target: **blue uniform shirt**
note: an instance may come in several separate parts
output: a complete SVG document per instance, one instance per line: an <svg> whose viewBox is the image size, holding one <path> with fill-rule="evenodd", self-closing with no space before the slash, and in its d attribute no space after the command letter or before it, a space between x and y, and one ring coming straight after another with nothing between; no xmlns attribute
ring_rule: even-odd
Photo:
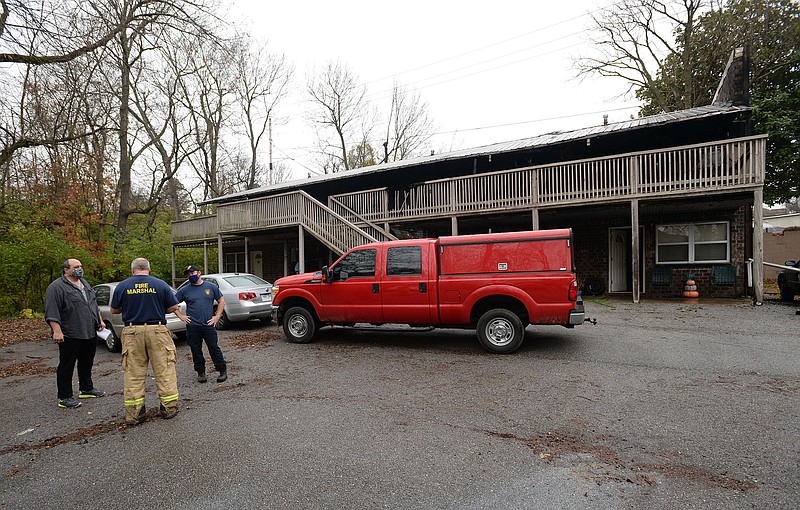
<svg viewBox="0 0 800 510"><path fill-rule="evenodd" d="M165 322L165 314L166 310L179 303L176 299L173 289L164 281L149 275L134 275L117 285L110 304L111 308L121 308L123 323L134 322L140 323L149 322Z"/></svg>
<svg viewBox="0 0 800 510"><path fill-rule="evenodd" d="M214 313L213 304L215 300L218 300L223 296L217 285L204 281L199 285L187 284L179 289L176 296L177 300L186 302L186 314L190 316L191 320L190 325L200 325L207 326Z"/></svg>

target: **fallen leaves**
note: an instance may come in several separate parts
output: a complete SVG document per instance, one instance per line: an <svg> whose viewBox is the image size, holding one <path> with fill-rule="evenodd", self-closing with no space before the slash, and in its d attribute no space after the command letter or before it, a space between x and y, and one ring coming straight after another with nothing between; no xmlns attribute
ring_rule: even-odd
<svg viewBox="0 0 800 510"><path fill-rule="evenodd" d="M18 343L29 341L37 341L49 338L51 335L50 327L41 319L17 318L0 320L0 348Z"/></svg>

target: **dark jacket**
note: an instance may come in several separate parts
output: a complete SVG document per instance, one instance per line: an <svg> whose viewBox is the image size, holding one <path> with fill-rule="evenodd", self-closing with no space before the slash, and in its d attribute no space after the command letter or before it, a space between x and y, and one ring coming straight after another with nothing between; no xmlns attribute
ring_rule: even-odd
<svg viewBox="0 0 800 510"><path fill-rule="evenodd" d="M45 313L45 321L60 323L64 338L85 339L94 339L99 325L99 312L95 293L86 280L81 279L86 296L85 300L81 295L81 291L64 276L49 284L46 292Z"/></svg>

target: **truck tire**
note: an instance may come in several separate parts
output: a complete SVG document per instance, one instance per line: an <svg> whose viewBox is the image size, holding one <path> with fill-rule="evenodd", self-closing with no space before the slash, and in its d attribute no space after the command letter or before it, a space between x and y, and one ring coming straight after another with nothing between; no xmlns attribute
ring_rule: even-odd
<svg viewBox="0 0 800 510"><path fill-rule="evenodd" d="M317 323L311 313L305 307L292 307L284 314L283 321L283 328L286 339L290 342L295 343L309 343L313 338L317 329Z"/></svg>
<svg viewBox="0 0 800 510"><path fill-rule="evenodd" d="M477 333L479 341L486 350L490 352L504 354L509 354L514 352L521 346L524 339L524 327L521 321L517 315L510 311L505 309L493 309L484 313L480 318L477 325Z"/></svg>

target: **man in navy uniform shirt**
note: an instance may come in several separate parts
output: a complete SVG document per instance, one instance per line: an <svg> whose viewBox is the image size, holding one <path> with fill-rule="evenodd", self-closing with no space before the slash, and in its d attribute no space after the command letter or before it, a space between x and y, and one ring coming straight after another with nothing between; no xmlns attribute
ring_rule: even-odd
<svg viewBox="0 0 800 510"><path fill-rule="evenodd" d="M224 299L218 286L202 279L200 269L194 265L189 265L185 271L190 283L180 288L177 293L177 300L186 302L186 338L191 350L198 382L204 383L208 380L205 371L205 359L201 348L204 340L215 367L218 372L217 382L224 382L227 378L227 366L222 352L218 344L218 336L216 330L216 325L222 315L224 308ZM215 313L213 304L216 299L218 305Z"/></svg>
<svg viewBox="0 0 800 510"><path fill-rule="evenodd" d="M172 336L166 325L165 313L173 312L184 321L174 291L167 283L150 275L150 264L145 258L136 258L131 265L132 276L117 285L111 301L111 313L121 313L124 325L122 336L122 363L124 371L124 402L126 413L125 421L129 426L141 423L146 418L145 397L145 383L149 363L152 367L160 399L160 411L163 418L170 419L178 413L178 396L176 369L176 351Z"/></svg>

